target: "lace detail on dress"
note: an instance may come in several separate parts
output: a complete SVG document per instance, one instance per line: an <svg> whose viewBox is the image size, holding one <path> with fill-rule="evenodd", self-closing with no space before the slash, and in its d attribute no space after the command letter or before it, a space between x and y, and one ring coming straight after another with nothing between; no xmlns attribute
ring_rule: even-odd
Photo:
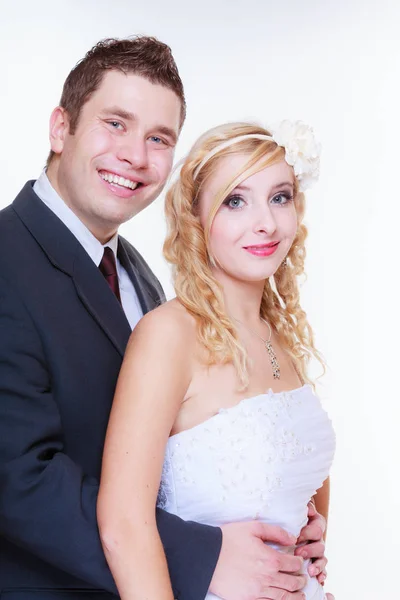
<svg viewBox="0 0 400 600"><path fill-rule="evenodd" d="M157 499L156 506L164 510L168 507L174 506L176 510L176 507L174 489L173 483L174 479L171 462L169 454L169 449L167 446L165 456ZM170 512L172 510L169 508Z"/></svg>
<svg viewBox="0 0 400 600"><path fill-rule="evenodd" d="M266 510L271 493L282 487L282 478L279 473L279 469L274 468L275 463L292 461L299 455L308 455L316 450L312 443L303 443L290 427L294 407L300 408L305 399L297 394L285 393L275 394L270 391L258 397L265 400L255 409L253 398L243 400L233 407L218 410L218 414L202 423L171 438L172 445L167 467L170 472L172 460L174 475L178 487L183 485L186 489L198 485L194 465L196 457L203 444L204 451L213 456L213 465L209 467L209 477L214 470L213 485L213 494L218 488L220 500L224 503L230 493L240 494L242 488L253 500L258 497ZM285 427L280 426L276 420L285 415ZM263 473L263 479L252 477L252 473ZM163 482L167 478L167 474L163 472Z"/></svg>

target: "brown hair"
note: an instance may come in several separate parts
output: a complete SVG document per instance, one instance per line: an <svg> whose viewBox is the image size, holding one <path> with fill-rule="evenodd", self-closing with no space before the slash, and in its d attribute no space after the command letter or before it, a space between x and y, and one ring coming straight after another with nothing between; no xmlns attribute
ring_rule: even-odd
<svg viewBox="0 0 400 600"><path fill-rule="evenodd" d="M100 41L86 53L85 57L72 69L64 83L60 104L68 113L70 121L70 133L74 135L82 108L92 95L99 87L106 71L113 70L140 75L155 84L159 84L175 92L181 102L181 120L180 124L182 127L186 114L186 105L183 86L176 64L169 46L153 37L143 36L136 36L126 39L105 39ZM51 150L47 162L47 167L55 154Z"/></svg>

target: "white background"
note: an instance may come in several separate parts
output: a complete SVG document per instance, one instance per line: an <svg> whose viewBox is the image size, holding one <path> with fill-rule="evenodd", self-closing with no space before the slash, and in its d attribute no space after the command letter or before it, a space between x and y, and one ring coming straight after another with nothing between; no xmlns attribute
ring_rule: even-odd
<svg viewBox="0 0 400 600"><path fill-rule="evenodd" d="M27 179L38 177L48 152L48 116L61 95L62 84L70 69L98 39L139 33L155 35L171 46L186 88L189 115L175 157L180 158L199 134L212 126L229 120L254 119L266 124L285 118L301 119L313 125L323 145L322 173L319 184L308 194L307 222L310 230L307 265L308 279L303 288L303 302L316 333L317 344L330 366L320 391L336 427L338 449L332 475L332 494L327 553L330 559L327 590L335 593L337 600L377 600L400 597L398 548L399 538L398 462L400 457L398 358L399 336L398 251L400 204L399 176L400 46L399 36L400 4L393 0L338 0L334 2L311 0L201 0L152 0L148 2L129 0L31 0L9 2L1 0L0 45L2 72L0 101L2 190L0 208L9 204ZM141 250L164 285L169 297L173 295L168 268L160 255L164 235L163 204L162 199L121 229L124 235Z"/></svg>

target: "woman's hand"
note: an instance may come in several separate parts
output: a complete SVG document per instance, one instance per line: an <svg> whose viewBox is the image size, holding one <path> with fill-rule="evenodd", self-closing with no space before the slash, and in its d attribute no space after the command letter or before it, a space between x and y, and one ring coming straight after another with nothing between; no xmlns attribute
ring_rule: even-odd
<svg viewBox="0 0 400 600"><path fill-rule="evenodd" d="M316 577L319 583L323 586L327 576L326 567L328 561L325 555L325 546L324 535L326 528L326 520L322 515L317 512L314 502L310 501L308 505L308 515L309 519L307 524L301 531L297 543L305 543L307 544L296 549L295 555L312 560L308 568L308 572L311 577ZM326 594L327 600L334 600L333 594Z"/></svg>

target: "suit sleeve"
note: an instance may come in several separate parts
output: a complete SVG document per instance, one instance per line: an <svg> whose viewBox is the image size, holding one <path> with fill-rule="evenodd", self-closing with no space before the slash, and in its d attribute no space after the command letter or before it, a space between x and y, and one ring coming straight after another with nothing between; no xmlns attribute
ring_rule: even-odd
<svg viewBox="0 0 400 600"><path fill-rule="evenodd" d="M92 585L116 594L117 591L102 550L96 520L96 506L99 481L86 475L79 466L64 453L61 419L52 392L52 381L39 335L27 310L16 294L0 278L0 535L50 564ZM220 551L222 535L220 529L184 521L163 511L157 511L157 520L162 541L166 551L175 597L187 600L201 600L206 594Z"/></svg>

